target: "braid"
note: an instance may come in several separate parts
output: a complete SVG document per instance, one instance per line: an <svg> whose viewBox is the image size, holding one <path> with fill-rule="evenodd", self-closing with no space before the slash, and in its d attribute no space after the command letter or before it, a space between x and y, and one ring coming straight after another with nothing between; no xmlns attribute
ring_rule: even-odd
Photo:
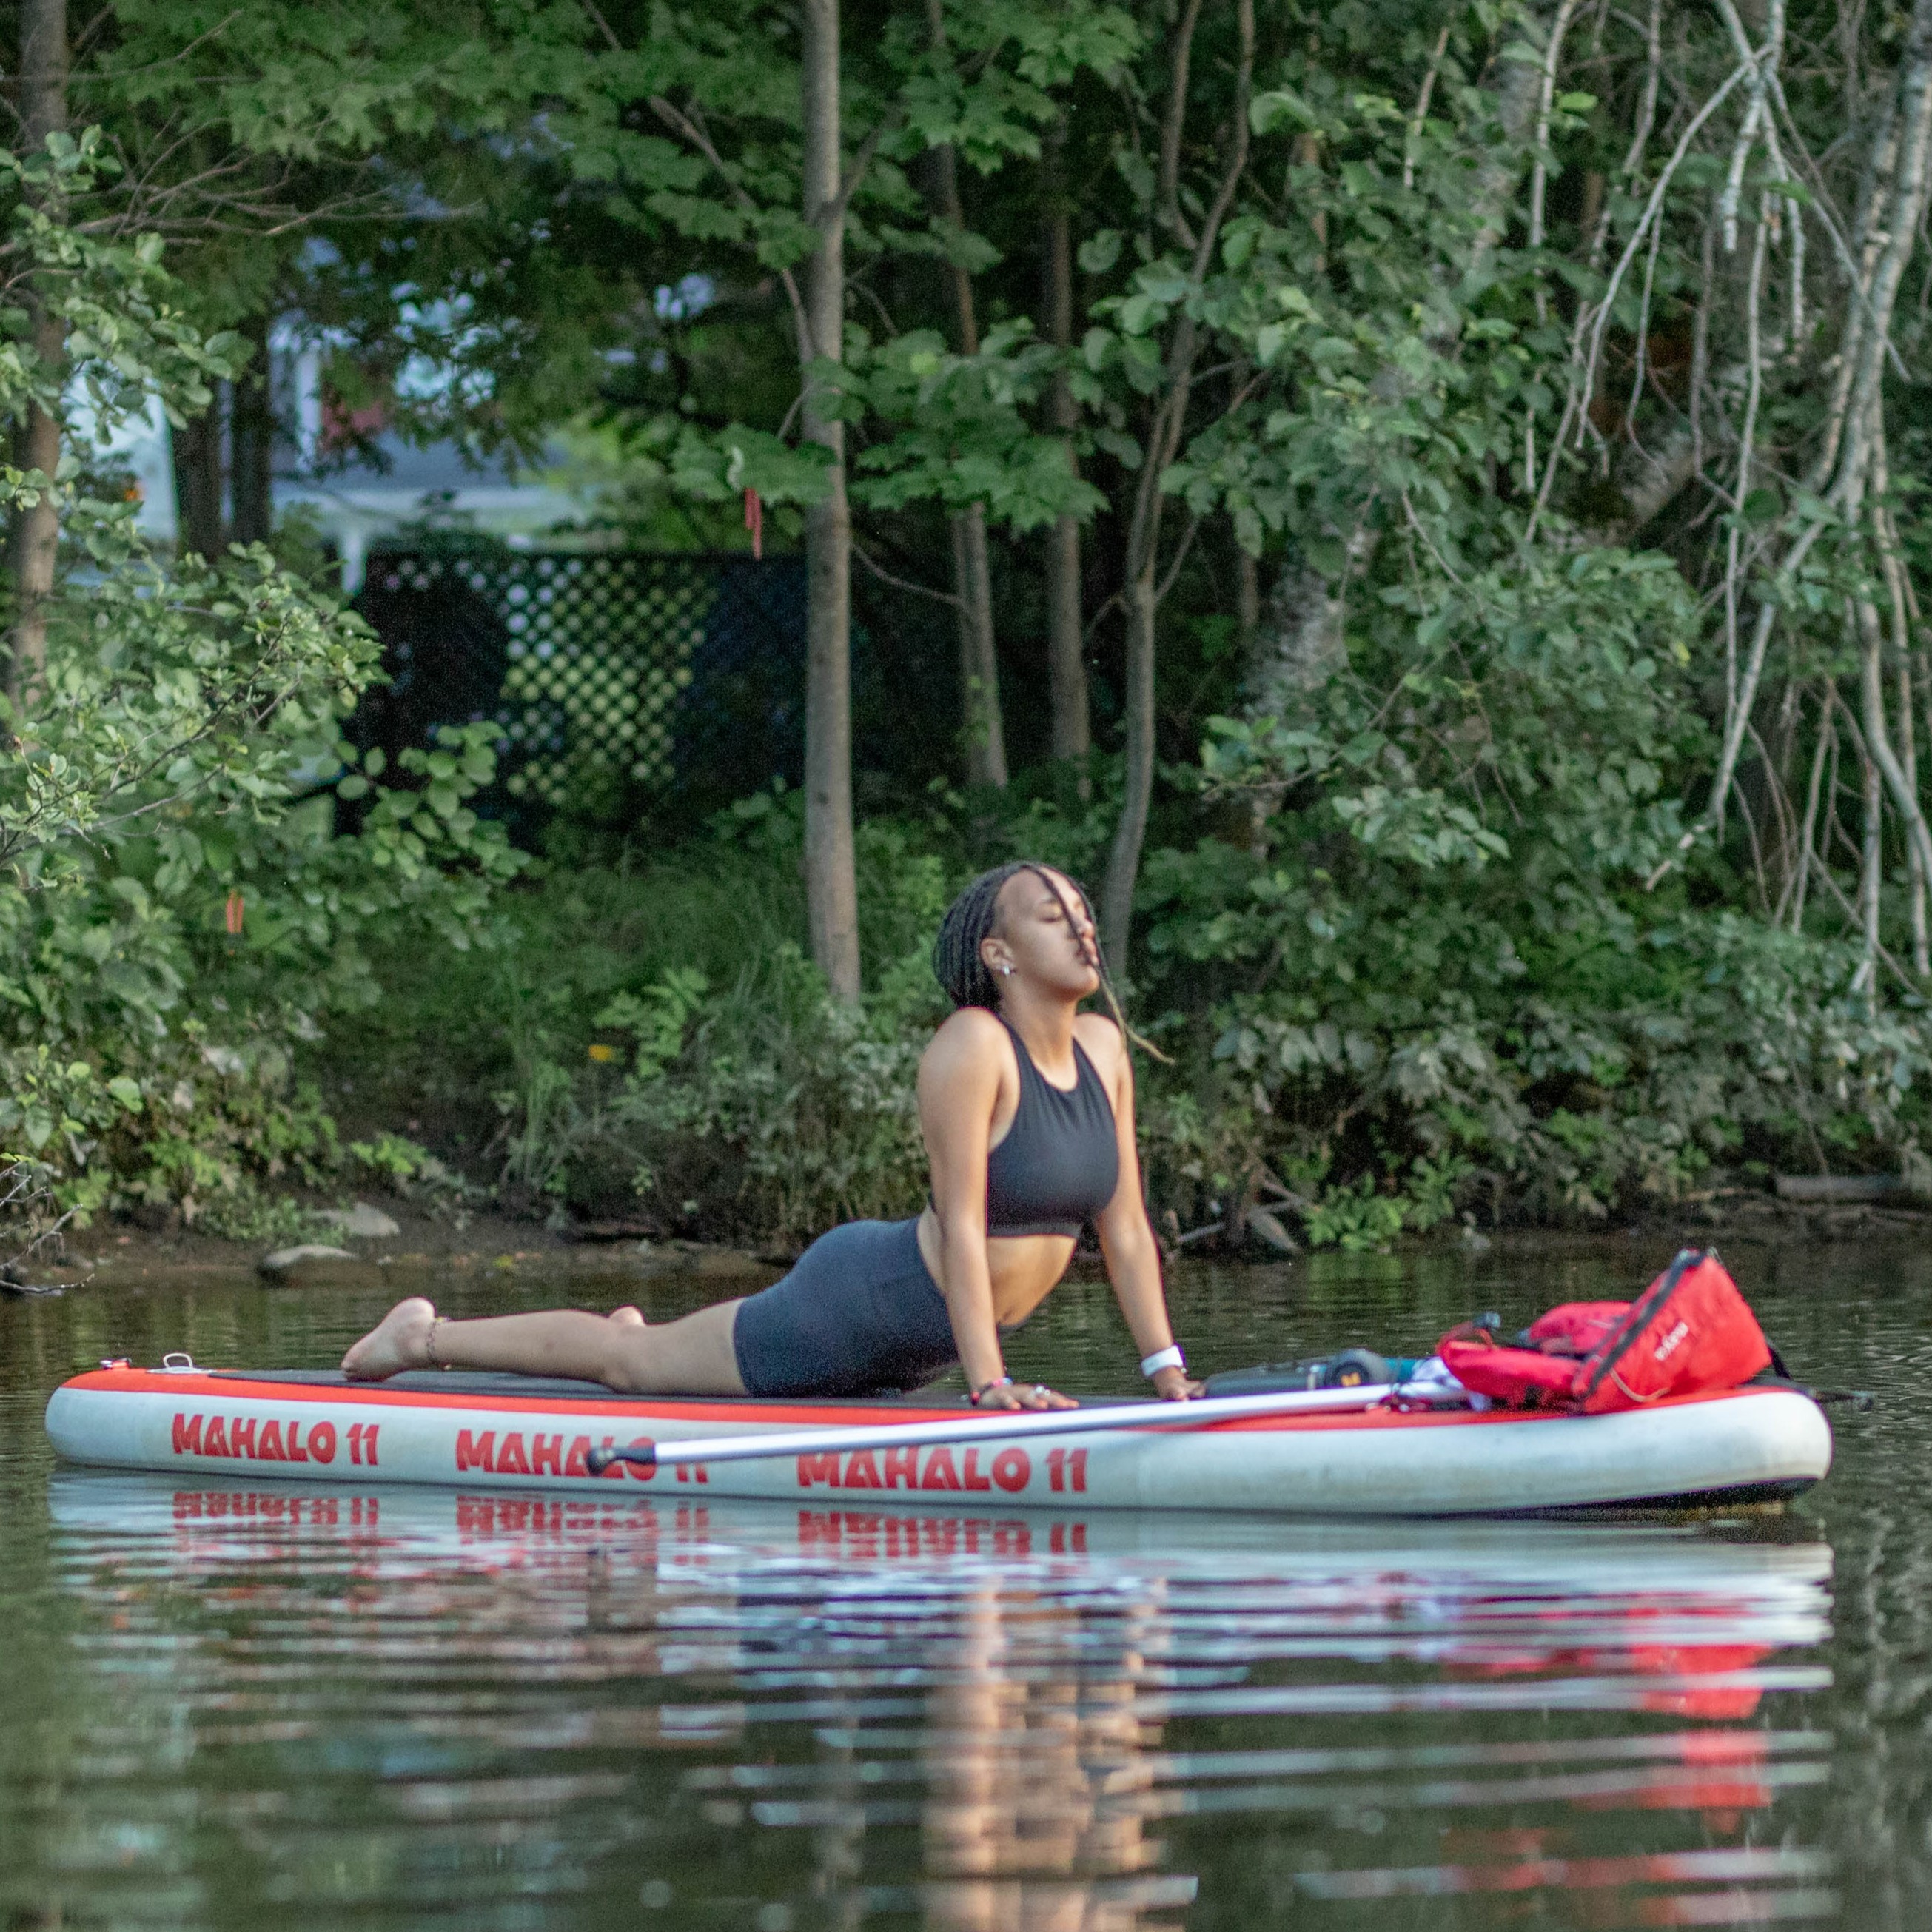
<svg viewBox="0 0 1932 1932"><path fill-rule="evenodd" d="M936 978L956 1008L974 1005L997 1012L999 997L991 973L982 958L982 945L994 929L999 894L1010 880L1028 866L1018 861L981 874L958 895L944 915L934 941L932 962Z"/></svg>
<svg viewBox="0 0 1932 1932"><path fill-rule="evenodd" d="M1000 894L1010 879L1024 872L1035 874L1053 895L1071 932L1075 926L1072 912L1052 873L1039 862L1022 859L980 874L958 896L944 915L934 942L932 963L936 977L956 1006L977 1006L998 1012L999 991L981 955L983 942L994 931ZM1102 992L1124 1036L1165 1064L1169 1058L1129 1025L1105 960L1088 895L1078 881L1071 881L1094 930L1090 943Z"/></svg>

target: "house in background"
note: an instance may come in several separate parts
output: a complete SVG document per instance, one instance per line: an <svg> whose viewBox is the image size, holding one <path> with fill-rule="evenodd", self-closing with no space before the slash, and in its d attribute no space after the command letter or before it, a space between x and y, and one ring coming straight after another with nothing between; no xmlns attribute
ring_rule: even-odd
<svg viewBox="0 0 1932 1932"><path fill-rule="evenodd" d="M298 511L315 526L324 544L340 562L344 592L353 596L362 588L368 550L387 536L428 524L462 526L524 549L558 524L580 519L586 505L526 465L515 469L500 458L478 464L448 441L420 448L395 434L358 423L368 452L345 461L339 450L332 455L320 348L289 338L271 346L272 392L277 428L271 488L275 520ZM158 404L110 440L105 454L131 472L140 494L140 527L157 547L174 547L180 526L172 434Z"/></svg>

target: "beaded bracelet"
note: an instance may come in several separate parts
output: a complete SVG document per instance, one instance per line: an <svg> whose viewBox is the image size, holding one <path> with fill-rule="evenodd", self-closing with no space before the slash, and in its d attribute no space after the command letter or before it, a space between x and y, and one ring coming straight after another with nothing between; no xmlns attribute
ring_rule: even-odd
<svg viewBox="0 0 1932 1932"><path fill-rule="evenodd" d="M978 1406L985 1396L994 1388L1012 1385L1012 1378L1009 1373L1000 1376L969 1391L969 1402L974 1406Z"/></svg>

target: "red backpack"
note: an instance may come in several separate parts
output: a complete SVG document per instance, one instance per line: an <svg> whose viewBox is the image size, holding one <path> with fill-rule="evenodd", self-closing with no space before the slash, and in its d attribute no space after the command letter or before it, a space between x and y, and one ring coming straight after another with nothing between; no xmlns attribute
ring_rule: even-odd
<svg viewBox="0 0 1932 1932"><path fill-rule="evenodd" d="M1563 1304L1540 1316L1514 1347L1499 1346L1488 1328L1465 1323L1444 1337L1438 1352L1445 1365L1466 1388L1508 1407L1559 1408L1589 1414L1641 1407L1667 1397L1736 1388L1772 1365L1773 1355L1748 1304L1715 1254L1687 1249L1635 1303L1598 1302Z"/></svg>

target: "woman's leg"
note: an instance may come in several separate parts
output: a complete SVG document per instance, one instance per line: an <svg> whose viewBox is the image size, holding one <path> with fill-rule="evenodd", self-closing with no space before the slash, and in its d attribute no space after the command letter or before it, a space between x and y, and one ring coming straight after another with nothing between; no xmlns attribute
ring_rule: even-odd
<svg viewBox="0 0 1932 1932"><path fill-rule="evenodd" d="M396 1304L377 1327L348 1350L341 1365L351 1379L380 1380L407 1370L440 1366L554 1376L597 1381L620 1392L656 1394L730 1395L745 1394L732 1337L738 1300L717 1304L676 1321L647 1325L628 1308L609 1318L579 1311L554 1311L464 1321L440 1319L427 1299L412 1298Z"/></svg>

